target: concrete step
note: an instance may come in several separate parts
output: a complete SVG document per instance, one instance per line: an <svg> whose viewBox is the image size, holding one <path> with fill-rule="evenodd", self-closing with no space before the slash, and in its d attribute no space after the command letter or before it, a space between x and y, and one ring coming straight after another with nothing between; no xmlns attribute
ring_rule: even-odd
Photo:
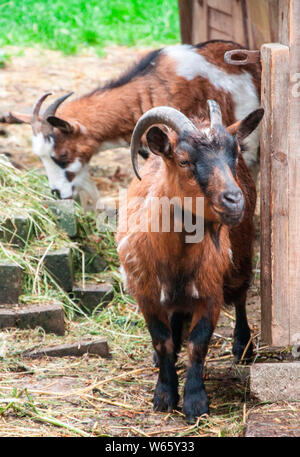
<svg viewBox="0 0 300 457"><path fill-rule="evenodd" d="M39 358L45 356L51 357L80 356L86 354L94 354L99 355L102 357L110 357L108 344L106 338L98 338L97 340L91 341L80 341L72 344L72 343L61 345L57 345L27 352L22 355L30 358Z"/></svg>
<svg viewBox="0 0 300 457"><path fill-rule="evenodd" d="M21 295L22 289L22 270L19 266L14 263L10 262L0 262L0 304L14 304L18 303L19 296Z"/></svg>
<svg viewBox="0 0 300 457"><path fill-rule="evenodd" d="M107 265L105 260L96 252L95 252L93 248L87 245L83 245L81 248L83 251L85 255L85 272L91 274L96 273L100 273L104 271Z"/></svg>
<svg viewBox="0 0 300 457"><path fill-rule="evenodd" d="M107 283L103 284L87 284L84 288L77 285L73 286L72 295L79 303L83 308L89 312L91 312L97 307L102 308L106 306L112 300L113 296L113 288L111 284Z"/></svg>
<svg viewBox="0 0 300 457"><path fill-rule="evenodd" d="M49 200L44 202L44 205L50 209L57 217L57 223L58 227L66 231L70 237L75 237L77 234L77 221L75 207L75 202L71 198L67 200Z"/></svg>
<svg viewBox="0 0 300 457"><path fill-rule="evenodd" d="M23 248L28 240L32 238L33 231L32 230L32 226L29 216L23 216L19 215L12 218L8 218L0 222L0 239L17 247Z"/></svg>
<svg viewBox="0 0 300 457"><path fill-rule="evenodd" d="M16 327L21 329L25 329L38 327L42 327L46 333L54 333L60 336L64 335L65 328L64 319L64 313L63 308L59 305L54 304L52 305L43 305L39 306L33 305L25 305L27 306L16 305L9 307L0 306L0 329L11 327Z"/></svg>
<svg viewBox="0 0 300 457"><path fill-rule="evenodd" d="M292 401L299 401L300 397L300 364L299 360L294 362L262 363L255 363L250 368L250 389L251 395L263 402Z"/></svg>
<svg viewBox="0 0 300 457"><path fill-rule="evenodd" d="M67 292L72 291L73 285L73 265L72 252L70 248L64 248L62 249L48 252L44 259L44 264L46 268L49 273L58 284L60 286Z"/></svg>

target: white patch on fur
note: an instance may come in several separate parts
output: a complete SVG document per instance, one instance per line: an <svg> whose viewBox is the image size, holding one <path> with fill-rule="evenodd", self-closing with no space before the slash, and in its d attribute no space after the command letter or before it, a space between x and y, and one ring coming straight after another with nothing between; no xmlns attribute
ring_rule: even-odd
<svg viewBox="0 0 300 457"><path fill-rule="evenodd" d="M191 297L196 299L199 298L199 293L196 287L195 282L191 282L187 285L186 290L186 294L191 296Z"/></svg>
<svg viewBox="0 0 300 457"><path fill-rule="evenodd" d="M77 173L81 170L82 166L82 164L79 158L76 158L75 161L68 166L66 167L66 171L72 172L73 173Z"/></svg>
<svg viewBox="0 0 300 457"><path fill-rule="evenodd" d="M118 245L117 252L119 253L122 247L122 245L123 247L128 240L129 236L128 234L127 236L125 236L123 237Z"/></svg>
<svg viewBox="0 0 300 457"><path fill-rule="evenodd" d="M251 112L259 108L259 100L256 88L253 82L251 74L245 71L240 74L229 74L217 66L207 61L204 56L197 53L197 49L190 45L177 45L164 48L162 52L176 61L177 65L176 71L178 75L190 81L199 76L208 79L216 89L222 89L231 94L233 99L235 108L234 112L236 121L243 119ZM248 165L257 162L257 151L259 143L259 129L257 129L243 141L247 151L243 154Z"/></svg>
<svg viewBox="0 0 300 457"><path fill-rule="evenodd" d="M127 141L122 138L117 138L114 140L110 141L106 141L102 143L99 149L99 151L104 151L109 149L113 149L123 147L128 147L129 145Z"/></svg>
<svg viewBox="0 0 300 457"><path fill-rule="evenodd" d="M167 289L165 285L162 285L160 297L160 302L162 305L166 302L168 297L167 290Z"/></svg>
<svg viewBox="0 0 300 457"><path fill-rule="evenodd" d="M230 261L233 265L233 253L231 249L228 250Z"/></svg>
<svg viewBox="0 0 300 457"><path fill-rule="evenodd" d="M33 135L32 139L33 151L36 155L42 159L43 158L50 158L54 151L54 142L52 138L50 136L49 140L46 140L42 133L40 133L36 135Z"/></svg>
<svg viewBox="0 0 300 457"><path fill-rule="evenodd" d="M32 139L33 149L34 153L40 158L45 168L51 190L58 190L62 199L72 198L76 197L79 191L85 191L91 196L94 201L96 201L98 197L98 190L94 182L90 179L87 165L83 166L78 158L65 169L61 168L54 162L52 158L54 155L54 143L52 139L45 139L41 132L37 135L34 135ZM71 182L69 182L66 176L66 170L77 174Z"/></svg>
<svg viewBox="0 0 300 457"><path fill-rule="evenodd" d="M127 288L127 275L123 266L121 264L120 269L120 273L124 288L125 291Z"/></svg>
<svg viewBox="0 0 300 457"><path fill-rule="evenodd" d="M212 139L212 132L210 128L208 127L204 128L201 131L202 134L206 136L209 141L213 140Z"/></svg>

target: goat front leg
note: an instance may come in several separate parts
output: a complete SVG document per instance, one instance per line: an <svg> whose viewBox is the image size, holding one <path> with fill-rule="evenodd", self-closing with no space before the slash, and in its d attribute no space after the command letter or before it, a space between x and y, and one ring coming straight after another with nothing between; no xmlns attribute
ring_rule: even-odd
<svg viewBox="0 0 300 457"><path fill-rule="evenodd" d="M179 398L178 391L178 380L174 360L174 348L171 329L167 314L159 312L161 314L144 314L151 337L153 345L157 358L157 363L159 367L159 374L158 381L156 386L153 400L154 410L157 411L167 411L171 412L174 409L176 409Z"/></svg>
<svg viewBox="0 0 300 457"><path fill-rule="evenodd" d="M202 304L199 306L194 313L191 325L188 345L188 349L190 364L187 375L184 391L184 396L183 411L186 417L188 423L194 423L197 417L209 412L209 404L203 380L203 374L205 358L208 350L208 345L215 327L219 313L220 306L215 307L213 311L208 312L204 312L205 308Z"/></svg>
<svg viewBox="0 0 300 457"><path fill-rule="evenodd" d="M174 352L174 363L178 362L177 361L179 351L180 352L182 341L182 334L184 322L186 315L182 313L174 312L171 316L171 318L169 319L171 327L173 344ZM159 367L158 358L156 353L154 350L153 357L154 365L155 367Z"/></svg>

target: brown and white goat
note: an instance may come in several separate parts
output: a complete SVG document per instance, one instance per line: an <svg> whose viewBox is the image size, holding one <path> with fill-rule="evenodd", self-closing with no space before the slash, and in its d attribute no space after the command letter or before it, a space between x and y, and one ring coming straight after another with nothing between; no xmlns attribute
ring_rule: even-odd
<svg viewBox="0 0 300 457"><path fill-rule="evenodd" d="M240 359L251 336L246 316L245 301L251 275L252 242L254 233L252 220L256 201L255 185L241 153L240 143L256 129L263 115L263 109L257 109L242 120L226 128L222 124L222 118L219 105L210 99L210 120L196 118L193 122L171 107L156 107L144 114L138 122L133 134L131 148L133 165L137 175L137 154L141 137L149 129L146 136L149 147L152 153L141 170L141 181L135 178L128 190L127 203L121 210L117 239L121 269L128 290L135 298L143 314L151 335L159 366L159 375L153 401L155 410L162 411L176 408L179 398L175 363L181 344L182 325L185 319L191 319L188 341L188 353L190 362L184 392L183 410L189 422L208 411L208 401L203 381L203 368L209 342L215 328L223 303L234 303L236 310L233 350L236 362ZM166 198L172 202L176 196L182 203L181 207L185 212L184 199L192 196L192 201L187 210L196 218L196 198L204 198L204 229L202 241L187 242L185 227L180 230L172 228L176 218L176 202L171 209L171 232L162 230L162 211L158 212L160 230L150 231L153 218L151 202L153 197ZM252 344L249 345L244 357L250 358L252 354ZM139 221L146 221L147 229L139 230ZM164 125L164 131L154 124Z"/></svg>
<svg viewBox="0 0 300 457"><path fill-rule="evenodd" d="M17 119L35 124L33 143L34 152L41 158L46 169L52 191L62 198L74 197L79 189L87 187L87 164L94 154L108 143L124 144L129 141L135 125L142 114L153 107L163 105L174 107L188 116L200 115L208 99L215 99L219 104L222 110L225 126L242 119L248 114L259 107L260 99L260 76L261 70L259 64L250 64L242 67L230 65L224 62L224 52L242 47L231 41L214 40L196 45L174 45L150 52L126 73L119 78L77 99L61 104L70 94L59 99L47 109L41 118L37 109L33 119L28 115L13 113L3 117L2 121L13 122ZM256 163L259 140L258 131L245 140L244 145L246 149L245 156L247 163L251 165Z"/></svg>

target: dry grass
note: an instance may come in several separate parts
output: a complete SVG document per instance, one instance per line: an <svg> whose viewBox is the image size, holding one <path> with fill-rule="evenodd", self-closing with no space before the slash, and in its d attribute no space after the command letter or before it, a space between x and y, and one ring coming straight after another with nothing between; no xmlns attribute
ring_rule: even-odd
<svg viewBox="0 0 300 457"><path fill-rule="evenodd" d="M153 413L151 400L157 377L157 369L153 367L151 346L148 334L133 305L113 310L114 304L104 312L106 319L88 318L68 323L68 335L63 338L44 334L40 329L24 331L12 330L3 331L0 335L0 349L1 353L0 366L1 375L0 380L0 436L104 436L237 436L241 434L243 426L243 404L247 395L247 390L239 380L231 364L231 357L221 356L217 367L214 361L220 350L224 351L224 339L215 337L207 364L206 384L211 400L211 416L192 426L187 425L180 410L172 413ZM22 352L42 345L57 344L100 334L108 338L112 359L102 359L96 356L88 355L82 357L46 358L32 360L22 357ZM186 371L186 357L182 356L178 365L181 392ZM127 332L125 324L116 320L126 313L128 324L134 327L134 331Z"/></svg>

